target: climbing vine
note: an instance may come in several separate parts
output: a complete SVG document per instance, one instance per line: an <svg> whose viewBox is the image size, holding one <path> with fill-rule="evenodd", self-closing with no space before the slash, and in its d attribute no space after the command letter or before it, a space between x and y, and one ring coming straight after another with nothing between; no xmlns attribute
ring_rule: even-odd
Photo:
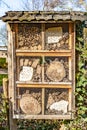
<svg viewBox="0 0 87 130"><path fill-rule="evenodd" d="M84 24L79 24L81 25L77 25L77 41L76 45L77 44L76 48L79 60L78 64L77 68L78 67L77 71L76 80L76 103L77 103L76 105L78 109L77 113L79 117L86 118L87 116L87 72L86 68L87 60L87 43L84 41L86 41L83 34L84 34L83 32Z"/></svg>
<svg viewBox="0 0 87 130"><path fill-rule="evenodd" d="M87 130L87 46L86 39L84 39L87 37L87 33L85 38L84 36L85 35L84 32L84 28L85 24L84 23L80 23L76 25L76 31L77 29L76 34L76 89L75 93L76 101L75 100L76 104L76 108L75 119L71 121L65 121L63 122L68 125L66 125L66 130Z"/></svg>

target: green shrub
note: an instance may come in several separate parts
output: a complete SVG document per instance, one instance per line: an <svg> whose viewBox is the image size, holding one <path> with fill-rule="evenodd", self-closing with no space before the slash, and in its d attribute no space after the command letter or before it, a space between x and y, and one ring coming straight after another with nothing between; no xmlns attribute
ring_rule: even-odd
<svg viewBox="0 0 87 130"><path fill-rule="evenodd" d="M0 74L0 86L2 86L3 82L3 78L7 78L8 76L5 74Z"/></svg>
<svg viewBox="0 0 87 130"><path fill-rule="evenodd" d="M0 58L0 68L7 69L7 67L6 58Z"/></svg>
<svg viewBox="0 0 87 130"><path fill-rule="evenodd" d="M7 111L8 107L8 103L3 94L4 93L0 93L0 130L8 130L8 124L7 117L8 109Z"/></svg>
<svg viewBox="0 0 87 130"><path fill-rule="evenodd" d="M59 130L61 122L62 121L54 120L19 120L18 123L18 130Z"/></svg>

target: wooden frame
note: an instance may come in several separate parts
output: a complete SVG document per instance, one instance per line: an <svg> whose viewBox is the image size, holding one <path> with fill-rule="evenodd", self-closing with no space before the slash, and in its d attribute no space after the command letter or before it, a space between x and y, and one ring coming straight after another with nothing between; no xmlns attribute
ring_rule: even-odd
<svg viewBox="0 0 87 130"><path fill-rule="evenodd" d="M8 78L11 79L9 86L13 85L12 86L12 88L10 86L9 91L10 92L11 88L13 92L13 95L11 92L11 96L13 100L12 102L13 106L13 118L16 119L68 119L72 118L72 110L75 103L76 102L72 102L74 98L73 93L73 92L75 89L75 27L74 23L70 22L72 23L69 22L69 49L67 50L60 50L54 51L44 50L45 40L45 23L41 23L42 35L42 50L34 50L36 51L24 50L18 49L18 24L16 23L12 25L14 26L13 33L11 31L11 35L14 35L9 38L9 50L12 49L12 54L10 51L9 53L9 58L11 62L10 61L9 68L9 74L12 73L12 74L13 75ZM42 90L42 111L41 115L35 115L15 114L14 111L15 103L19 108L19 102L21 101L16 101L17 99L17 93L19 96L19 89L22 88L41 88ZM48 88L61 88L68 89L68 94L69 110L69 114L63 115L45 115L45 89ZM66 57L68 58L69 72L69 82L44 82L44 58L48 56L53 57ZM21 57L27 57L31 56L34 57L38 56L42 57L43 61L42 68L42 82L23 82L17 81L17 80L19 76L19 70L16 68L19 68L19 57L23 56ZM17 76L15 72L17 72L18 75ZM74 32L72 31L73 29L74 27ZM16 89L18 90L16 93ZM10 57L11 54L12 57ZM11 65L11 69L10 67ZM74 73L73 71L74 69ZM20 27L20 24L19 25ZM11 42L13 43L10 43Z"/></svg>

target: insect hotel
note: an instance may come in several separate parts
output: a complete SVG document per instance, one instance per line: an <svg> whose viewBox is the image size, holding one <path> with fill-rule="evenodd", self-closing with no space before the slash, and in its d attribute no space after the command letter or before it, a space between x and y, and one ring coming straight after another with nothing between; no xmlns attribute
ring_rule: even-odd
<svg viewBox="0 0 87 130"><path fill-rule="evenodd" d="M6 13L6 15L2 17L3 21L7 22L8 40L8 63L9 85L9 99L11 100L13 117L15 119L69 119L73 118L73 111L75 108L75 101L74 97L75 87L75 31L76 33L75 26L77 21L84 21L85 17L84 18L84 13L78 12L39 12L41 11L33 12L16 11L12 12L11 11Z"/></svg>

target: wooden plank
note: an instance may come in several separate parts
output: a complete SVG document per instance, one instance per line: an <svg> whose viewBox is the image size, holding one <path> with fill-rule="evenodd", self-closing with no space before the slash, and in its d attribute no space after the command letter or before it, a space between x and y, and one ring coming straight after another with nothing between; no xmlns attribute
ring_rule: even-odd
<svg viewBox="0 0 87 130"><path fill-rule="evenodd" d="M8 62L9 60L8 69L8 73L9 87L9 91L8 89L9 93L9 99L13 100L12 99L12 35L11 28L9 24L7 24L8 38Z"/></svg>
<svg viewBox="0 0 87 130"><path fill-rule="evenodd" d="M63 23L61 24L68 23L72 23L70 22L74 23L70 20L66 21L61 20L63 21L59 20L55 21L51 20L47 21L44 21L40 20L42 21L38 21L34 20L36 21L22 21L23 24L28 23L36 23L34 24L39 23L52 23L50 24L55 23ZM22 22L18 21L14 20L16 21L9 21L9 23L20 23Z"/></svg>
<svg viewBox="0 0 87 130"><path fill-rule="evenodd" d="M18 23L14 23L14 28L15 36L15 40L14 44L15 48L14 48L16 52L16 48L17 50L19 48L18 43ZM15 59L15 69L16 75L14 72L15 76L15 79L19 79L19 72L20 74L19 69L19 65L20 67L19 62L19 57L18 57L16 58ZM16 95L19 95L19 89L18 87L17 91L15 87L15 105L16 103L15 107L16 105L16 111L17 109L19 112L20 107L19 109L19 100L16 99ZM16 87L16 85L14 86ZM15 54L14 53L14 55L15 55Z"/></svg>
<svg viewBox="0 0 87 130"><path fill-rule="evenodd" d="M64 84L58 84L60 85L56 84L37 84L39 83L35 84L29 84L25 83L24 83L17 84L17 87L19 87L23 88L21 87L27 88L25 87L36 88L72 88L72 86L70 85L65 84L67 85Z"/></svg>
<svg viewBox="0 0 87 130"><path fill-rule="evenodd" d="M26 81L16 81L16 84L35 84L33 85L38 84L36 85L41 84L42 85L46 84L49 85L47 84L52 85L72 85L72 82L42 82L44 83L40 82L32 82L28 81L30 82Z"/></svg>
<svg viewBox="0 0 87 130"><path fill-rule="evenodd" d="M68 98L69 104L69 113L71 113L72 109L72 89L70 87L69 92L69 100Z"/></svg>
<svg viewBox="0 0 87 130"><path fill-rule="evenodd" d="M16 53L40 53L38 52L43 53L59 53L57 52L62 53L71 53L71 52L70 48L69 50L58 50L54 51L44 50L24 50L18 49L17 48Z"/></svg>
<svg viewBox="0 0 87 130"><path fill-rule="evenodd" d="M45 24L42 23L41 25L42 29L42 50L44 50L45 42ZM42 88L42 115L44 115L44 111L45 107L44 109L45 105L45 88ZM44 55L42 58L43 62L42 67L42 84L44 81ZM40 56L41 56L41 55L40 54Z"/></svg>
<svg viewBox="0 0 87 130"><path fill-rule="evenodd" d="M24 50L16 49L16 53L59 53L57 52L61 53L65 52L63 53L71 53L71 52L70 48L69 50L57 50L55 51L51 50L53 51L45 50Z"/></svg>
<svg viewBox="0 0 87 130"><path fill-rule="evenodd" d="M43 23L41 24L42 30L42 50L44 50L45 42L45 24Z"/></svg>
<svg viewBox="0 0 87 130"><path fill-rule="evenodd" d="M45 88L42 88L42 115L44 115L45 109Z"/></svg>
<svg viewBox="0 0 87 130"><path fill-rule="evenodd" d="M72 49L72 23L69 23L69 49Z"/></svg>
<svg viewBox="0 0 87 130"><path fill-rule="evenodd" d="M76 24L74 22L74 26L73 39L73 52L71 53L73 53L72 57L73 55L73 60L72 73L73 71L72 76L73 76L72 83L73 81L72 86L73 84L72 93L72 110L75 111L75 87L76 83L75 79L76 71L75 73L76 64L75 59L76 59L75 55L76 57L75 52L75 41L76 37L74 36L76 36L75 31L76 33ZM72 114L72 118L74 118L74 114Z"/></svg>
<svg viewBox="0 0 87 130"><path fill-rule="evenodd" d="M69 80L72 81L72 58L70 57L68 58L69 66Z"/></svg>
<svg viewBox="0 0 87 130"><path fill-rule="evenodd" d="M8 93L9 95L8 90L8 78L3 78L3 91L5 99L5 103L6 113L7 125L9 128L9 109L8 104L9 102Z"/></svg>
<svg viewBox="0 0 87 130"><path fill-rule="evenodd" d="M12 83L13 91L12 95L13 99L13 114L14 112L15 110L16 112L16 84L15 86L16 80L16 72L15 74L16 70L16 63L15 50L15 32L13 32L12 35L13 39L12 48Z"/></svg>
<svg viewBox="0 0 87 130"><path fill-rule="evenodd" d="M26 114L22 115L23 114L18 115L14 114L16 115L13 115L14 119L52 119L50 120L57 119L71 119L71 115L24 115Z"/></svg>
<svg viewBox="0 0 87 130"><path fill-rule="evenodd" d="M21 52L20 50L20 52L16 50L16 56L71 56L72 53L68 51L63 52L61 51L57 51L59 52L55 51L55 52L51 51L45 52L46 51L40 52L26 52L28 51L24 52L23 51Z"/></svg>
<svg viewBox="0 0 87 130"><path fill-rule="evenodd" d="M73 69L73 57L74 53L73 49L74 51L73 45L74 47L73 42L73 37L74 39L73 32L73 24L71 23L69 23L69 49L72 49L72 53L71 58L70 56L68 60L69 64L69 80L72 81L72 85L73 84L73 80L74 76L73 78L73 73L71 72L75 71ZM69 91L69 100L68 98L69 102L69 113L71 113L72 109L72 92L73 88L71 88L67 91Z"/></svg>
<svg viewBox="0 0 87 130"><path fill-rule="evenodd" d="M15 37L15 49L18 49L18 23L15 23L14 25Z"/></svg>
<svg viewBox="0 0 87 130"><path fill-rule="evenodd" d="M17 88L16 96L17 94L16 99L17 111L20 115L20 101L19 94L20 96L19 92L20 88Z"/></svg>
<svg viewBox="0 0 87 130"><path fill-rule="evenodd" d="M45 110L44 112L45 108L45 88L42 88L42 115L44 115L44 114ZM45 60L43 55L42 60L43 60L42 69L42 83L44 83L44 60Z"/></svg>
<svg viewBox="0 0 87 130"><path fill-rule="evenodd" d="M54 85L52 84L56 85L54 84L59 85L72 85L72 82L42 82L44 83L40 82L36 82L26 81L16 81L16 84L35 84L33 85L38 84L42 84L40 85L47 84L51 85L49 84Z"/></svg>
<svg viewBox="0 0 87 130"><path fill-rule="evenodd" d="M13 120L12 108L13 102L13 93L12 95L13 91L12 80L12 47L13 41L12 36L11 25L9 24L7 24L8 38L8 62L9 60L8 69L8 77L9 83L8 84L9 98L9 124L10 130L17 130L17 124L16 120Z"/></svg>

